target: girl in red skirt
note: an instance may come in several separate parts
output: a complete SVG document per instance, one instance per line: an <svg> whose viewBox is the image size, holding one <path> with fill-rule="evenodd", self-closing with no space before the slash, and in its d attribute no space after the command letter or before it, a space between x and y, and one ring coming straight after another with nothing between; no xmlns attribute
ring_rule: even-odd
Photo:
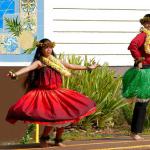
<svg viewBox="0 0 150 150"><path fill-rule="evenodd" d="M86 96L82 95L82 94L75 91L69 89L61 88L62 82L61 75L70 76L71 74L67 69L80 70L90 70L94 69L98 66L95 64L88 67L72 64L67 64L69 63L59 61L55 56L53 49L55 43L50 41L49 39L43 39L37 44L37 48L34 59L32 64L26 67L25 67L14 73L10 71L8 75L13 79L22 74L29 72L24 84L27 89L27 93L20 98L15 104L11 106L8 112L6 119L9 122L13 124L19 120L23 121L27 123L36 123L40 124L45 125L44 130L40 138L41 146L48 146L49 134L53 127L56 127L56 132L55 145L62 146L62 135L64 131L64 127L76 122L77 122L82 118L88 116L96 111L96 104Z"/></svg>

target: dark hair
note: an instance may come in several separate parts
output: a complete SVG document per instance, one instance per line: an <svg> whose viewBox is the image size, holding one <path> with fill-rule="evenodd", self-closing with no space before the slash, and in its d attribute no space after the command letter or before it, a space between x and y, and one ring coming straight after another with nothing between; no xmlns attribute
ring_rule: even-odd
<svg viewBox="0 0 150 150"><path fill-rule="evenodd" d="M27 76L23 84L24 88L28 89L26 90L28 91L34 88L35 88L36 84L35 86L35 80L36 80L38 76L39 70L35 69L35 70L30 71ZM40 60L40 58L42 55L42 50L48 47L46 46L48 45L52 45L49 43L53 43L48 39L43 39L38 42L43 44L37 45L37 48L32 62L37 61L35 60ZM52 54L55 58L56 56L53 50L52 49Z"/></svg>
<svg viewBox="0 0 150 150"><path fill-rule="evenodd" d="M150 22L150 14L146 14L143 18L140 19L140 23L143 25L145 22Z"/></svg>

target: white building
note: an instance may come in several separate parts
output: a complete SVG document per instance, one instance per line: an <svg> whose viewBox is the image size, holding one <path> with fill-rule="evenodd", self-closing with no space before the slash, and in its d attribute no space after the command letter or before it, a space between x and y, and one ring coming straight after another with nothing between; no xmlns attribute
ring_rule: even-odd
<svg viewBox="0 0 150 150"><path fill-rule="evenodd" d="M133 59L127 49L130 42L135 36L138 33L141 26L138 20L146 14L150 13L149 2L148 0L139 1L135 1L127 0L126 1L116 0L110 1L112 0L62 0L64 1L56 0L44 0L44 37L48 38L57 43L55 50L56 53L74 54L83 55L87 54L89 58L93 57L102 64L106 62L111 66L128 66L133 65Z"/></svg>

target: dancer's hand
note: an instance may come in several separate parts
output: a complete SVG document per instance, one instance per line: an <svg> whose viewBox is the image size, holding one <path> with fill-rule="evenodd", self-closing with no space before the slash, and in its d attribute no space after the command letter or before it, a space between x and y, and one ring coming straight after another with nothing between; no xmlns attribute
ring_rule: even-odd
<svg viewBox="0 0 150 150"><path fill-rule="evenodd" d="M17 76L14 72L11 71L10 70L6 76L9 77L14 80L18 77Z"/></svg>
<svg viewBox="0 0 150 150"><path fill-rule="evenodd" d="M100 67L100 65L95 63L95 64L92 65L87 67L89 70L92 70L98 67Z"/></svg>
<svg viewBox="0 0 150 150"><path fill-rule="evenodd" d="M136 66L140 69L143 68L142 62L138 63L138 66Z"/></svg>

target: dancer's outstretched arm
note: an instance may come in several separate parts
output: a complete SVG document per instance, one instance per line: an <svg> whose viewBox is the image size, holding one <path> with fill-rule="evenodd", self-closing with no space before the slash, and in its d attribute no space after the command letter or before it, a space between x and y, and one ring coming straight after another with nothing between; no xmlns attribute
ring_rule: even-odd
<svg viewBox="0 0 150 150"><path fill-rule="evenodd" d="M76 70L87 70L92 69L90 70L97 68L99 66L101 65L96 64L96 63L90 66L87 66L89 67L79 65L66 63L67 62L62 62L65 67L69 69Z"/></svg>
<svg viewBox="0 0 150 150"><path fill-rule="evenodd" d="M21 69L16 72L15 73L10 71L7 75L8 76L12 77L21 75L22 74L26 73L37 68L42 66L42 63L40 61L36 61L34 62L30 65L26 67L21 68Z"/></svg>

